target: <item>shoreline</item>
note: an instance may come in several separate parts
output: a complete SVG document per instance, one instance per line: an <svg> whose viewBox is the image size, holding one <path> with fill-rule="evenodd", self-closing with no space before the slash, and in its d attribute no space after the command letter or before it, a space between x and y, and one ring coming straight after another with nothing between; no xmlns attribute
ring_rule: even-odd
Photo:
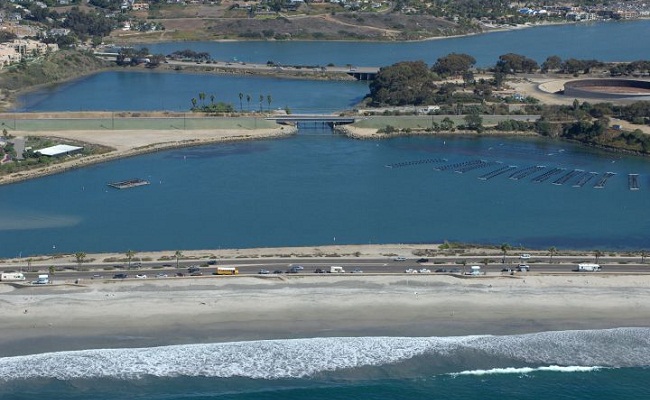
<svg viewBox="0 0 650 400"><path fill-rule="evenodd" d="M93 131L54 131L40 132L24 131L12 132L17 136L46 136L77 140L83 142L102 145L116 149L111 152L83 157L66 161L41 168L17 172L0 176L0 186L56 174L92 165L164 150L227 142L285 137L295 134L297 128L278 125L278 128L232 129L189 130L176 131L172 130L125 130L117 131L116 140L131 135L138 135L141 140L137 145L120 148L114 143L99 142L93 139Z"/></svg>
<svg viewBox="0 0 650 400"><path fill-rule="evenodd" d="M606 275L498 277L470 279L431 275L409 276L342 276L326 274L322 276L213 278L199 279L167 279L125 282L99 282L81 285L18 288L2 285L0 289L0 311L4 315L0 331L5 345L0 351L0 357L48 352L105 348L126 348L189 344L320 337L390 336L397 337L442 337L484 334L493 335L513 335L546 331L581 330L650 326L650 307L645 300L650 281L650 276L610 276Z"/></svg>

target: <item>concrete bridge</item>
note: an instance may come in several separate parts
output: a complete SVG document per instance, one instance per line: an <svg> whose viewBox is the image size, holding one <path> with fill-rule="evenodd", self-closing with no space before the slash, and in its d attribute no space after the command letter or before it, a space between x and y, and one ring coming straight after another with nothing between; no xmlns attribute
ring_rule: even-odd
<svg viewBox="0 0 650 400"><path fill-rule="evenodd" d="M347 117L324 114L293 114L291 115L287 115L268 117L264 119L274 121L277 123L284 124L306 124L310 123L315 124L326 124L332 126L356 123L356 117Z"/></svg>

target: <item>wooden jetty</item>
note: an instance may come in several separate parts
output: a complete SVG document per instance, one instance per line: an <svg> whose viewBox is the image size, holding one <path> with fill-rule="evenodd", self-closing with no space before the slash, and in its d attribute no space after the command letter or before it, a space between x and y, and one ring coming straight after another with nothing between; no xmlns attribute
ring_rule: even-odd
<svg viewBox="0 0 650 400"><path fill-rule="evenodd" d="M118 189L126 189L140 186L149 185L150 183L149 181L141 179L129 179L131 180L126 180L122 181L109 183L108 186Z"/></svg>

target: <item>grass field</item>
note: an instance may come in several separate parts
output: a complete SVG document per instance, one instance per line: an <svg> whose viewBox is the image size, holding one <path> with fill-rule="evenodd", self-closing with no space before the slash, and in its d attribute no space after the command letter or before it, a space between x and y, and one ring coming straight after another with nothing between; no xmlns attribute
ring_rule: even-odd
<svg viewBox="0 0 650 400"><path fill-rule="evenodd" d="M106 112L106 116L94 117L66 118L62 117L44 118L27 118L23 115L16 118L6 114L0 117L0 129L7 129L8 133L15 131L59 131L82 130L194 130L217 129L247 129L274 128L278 125L273 121L268 121L261 117L204 117L186 116L126 117L119 117Z"/></svg>

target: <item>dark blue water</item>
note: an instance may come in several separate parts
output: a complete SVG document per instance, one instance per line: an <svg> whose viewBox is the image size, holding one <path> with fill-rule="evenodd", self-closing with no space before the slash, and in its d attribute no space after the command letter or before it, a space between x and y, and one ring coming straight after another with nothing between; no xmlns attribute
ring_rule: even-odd
<svg viewBox="0 0 650 400"><path fill-rule="evenodd" d="M650 212L647 199L650 188L650 165L647 160L591 150L561 142L529 139L424 137L408 137L377 141L355 141L323 130L302 130L296 137L216 145L168 151L107 163L0 188L0 257L57 252L79 252L263 247L267 246L462 241L467 242L522 245L539 248L649 248ZM503 166L514 165L519 170L537 165L566 170L539 184L532 181L541 172L519 180L508 179L509 173L486 180L478 178ZM463 173L433 170L437 166L485 159L493 165ZM582 187L573 187L577 178L556 186L552 183L574 169L599 174ZM106 183L135 177L149 179L152 185L122 191L108 188ZM627 173L640 173L641 191L629 191ZM602 190L593 188L603 173L616 172ZM436 163L422 163L390 168L385 165L415 161L444 159Z"/></svg>
<svg viewBox="0 0 650 400"><path fill-rule="evenodd" d="M394 337L324 338L190 345L135 349L92 350L0 358L0 397L9 400L42 398L61 399L212 399L302 399L460 399L464 400L485 399L642 399L650 396L648 385L650 357L647 328L624 328L615 330L550 332L514 336L432 337Z"/></svg>
<svg viewBox="0 0 650 400"><path fill-rule="evenodd" d="M304 42L279 41L269 42L190 42L146 44L152 53L168 54L174 51L189 48L196 51L207 52L216 60L236 60L254 63L265 63L269 61L292 65L326 65L330 63L341 66L349 64L364 66L383 66L406 60L422 60L431 65L439 58L453 52L470 54L476 58L477 66L484 67L496 64L499 56L508 53L516 53L530 57L541 63L550 55L557 55L562 58L593 59L605 61L630 61L645 58L650 50L650 41L639 40L650 36L650 20L621 22L605 22L541 27L465 37L404 43Z"/></svg>
<svg viewBox="0 0 650 400"><path fill-rule="evenodd" d="M232 104L235 110L260 111L260 94L264 99L261 105L262 109L288 109L294 113L329 113L350 108L361 100L368 92L367 82L351 81L318 81L220 75L202 75L179 73L159 73L114 71L92 75L72 82L27 94L21 97L16 111L59 111L104 110L114 111L127 110L135 111L152 110L187 111L192 106L191 99L195 98L200 106L199 93L205 93L207 104L211 99L211 94L215 96L213 101ZM267 98L270 94L272 100L269 107ZM240 104L239 93L243 93L243 99ZM246 101L249 94L252 101Z"/></svg>

